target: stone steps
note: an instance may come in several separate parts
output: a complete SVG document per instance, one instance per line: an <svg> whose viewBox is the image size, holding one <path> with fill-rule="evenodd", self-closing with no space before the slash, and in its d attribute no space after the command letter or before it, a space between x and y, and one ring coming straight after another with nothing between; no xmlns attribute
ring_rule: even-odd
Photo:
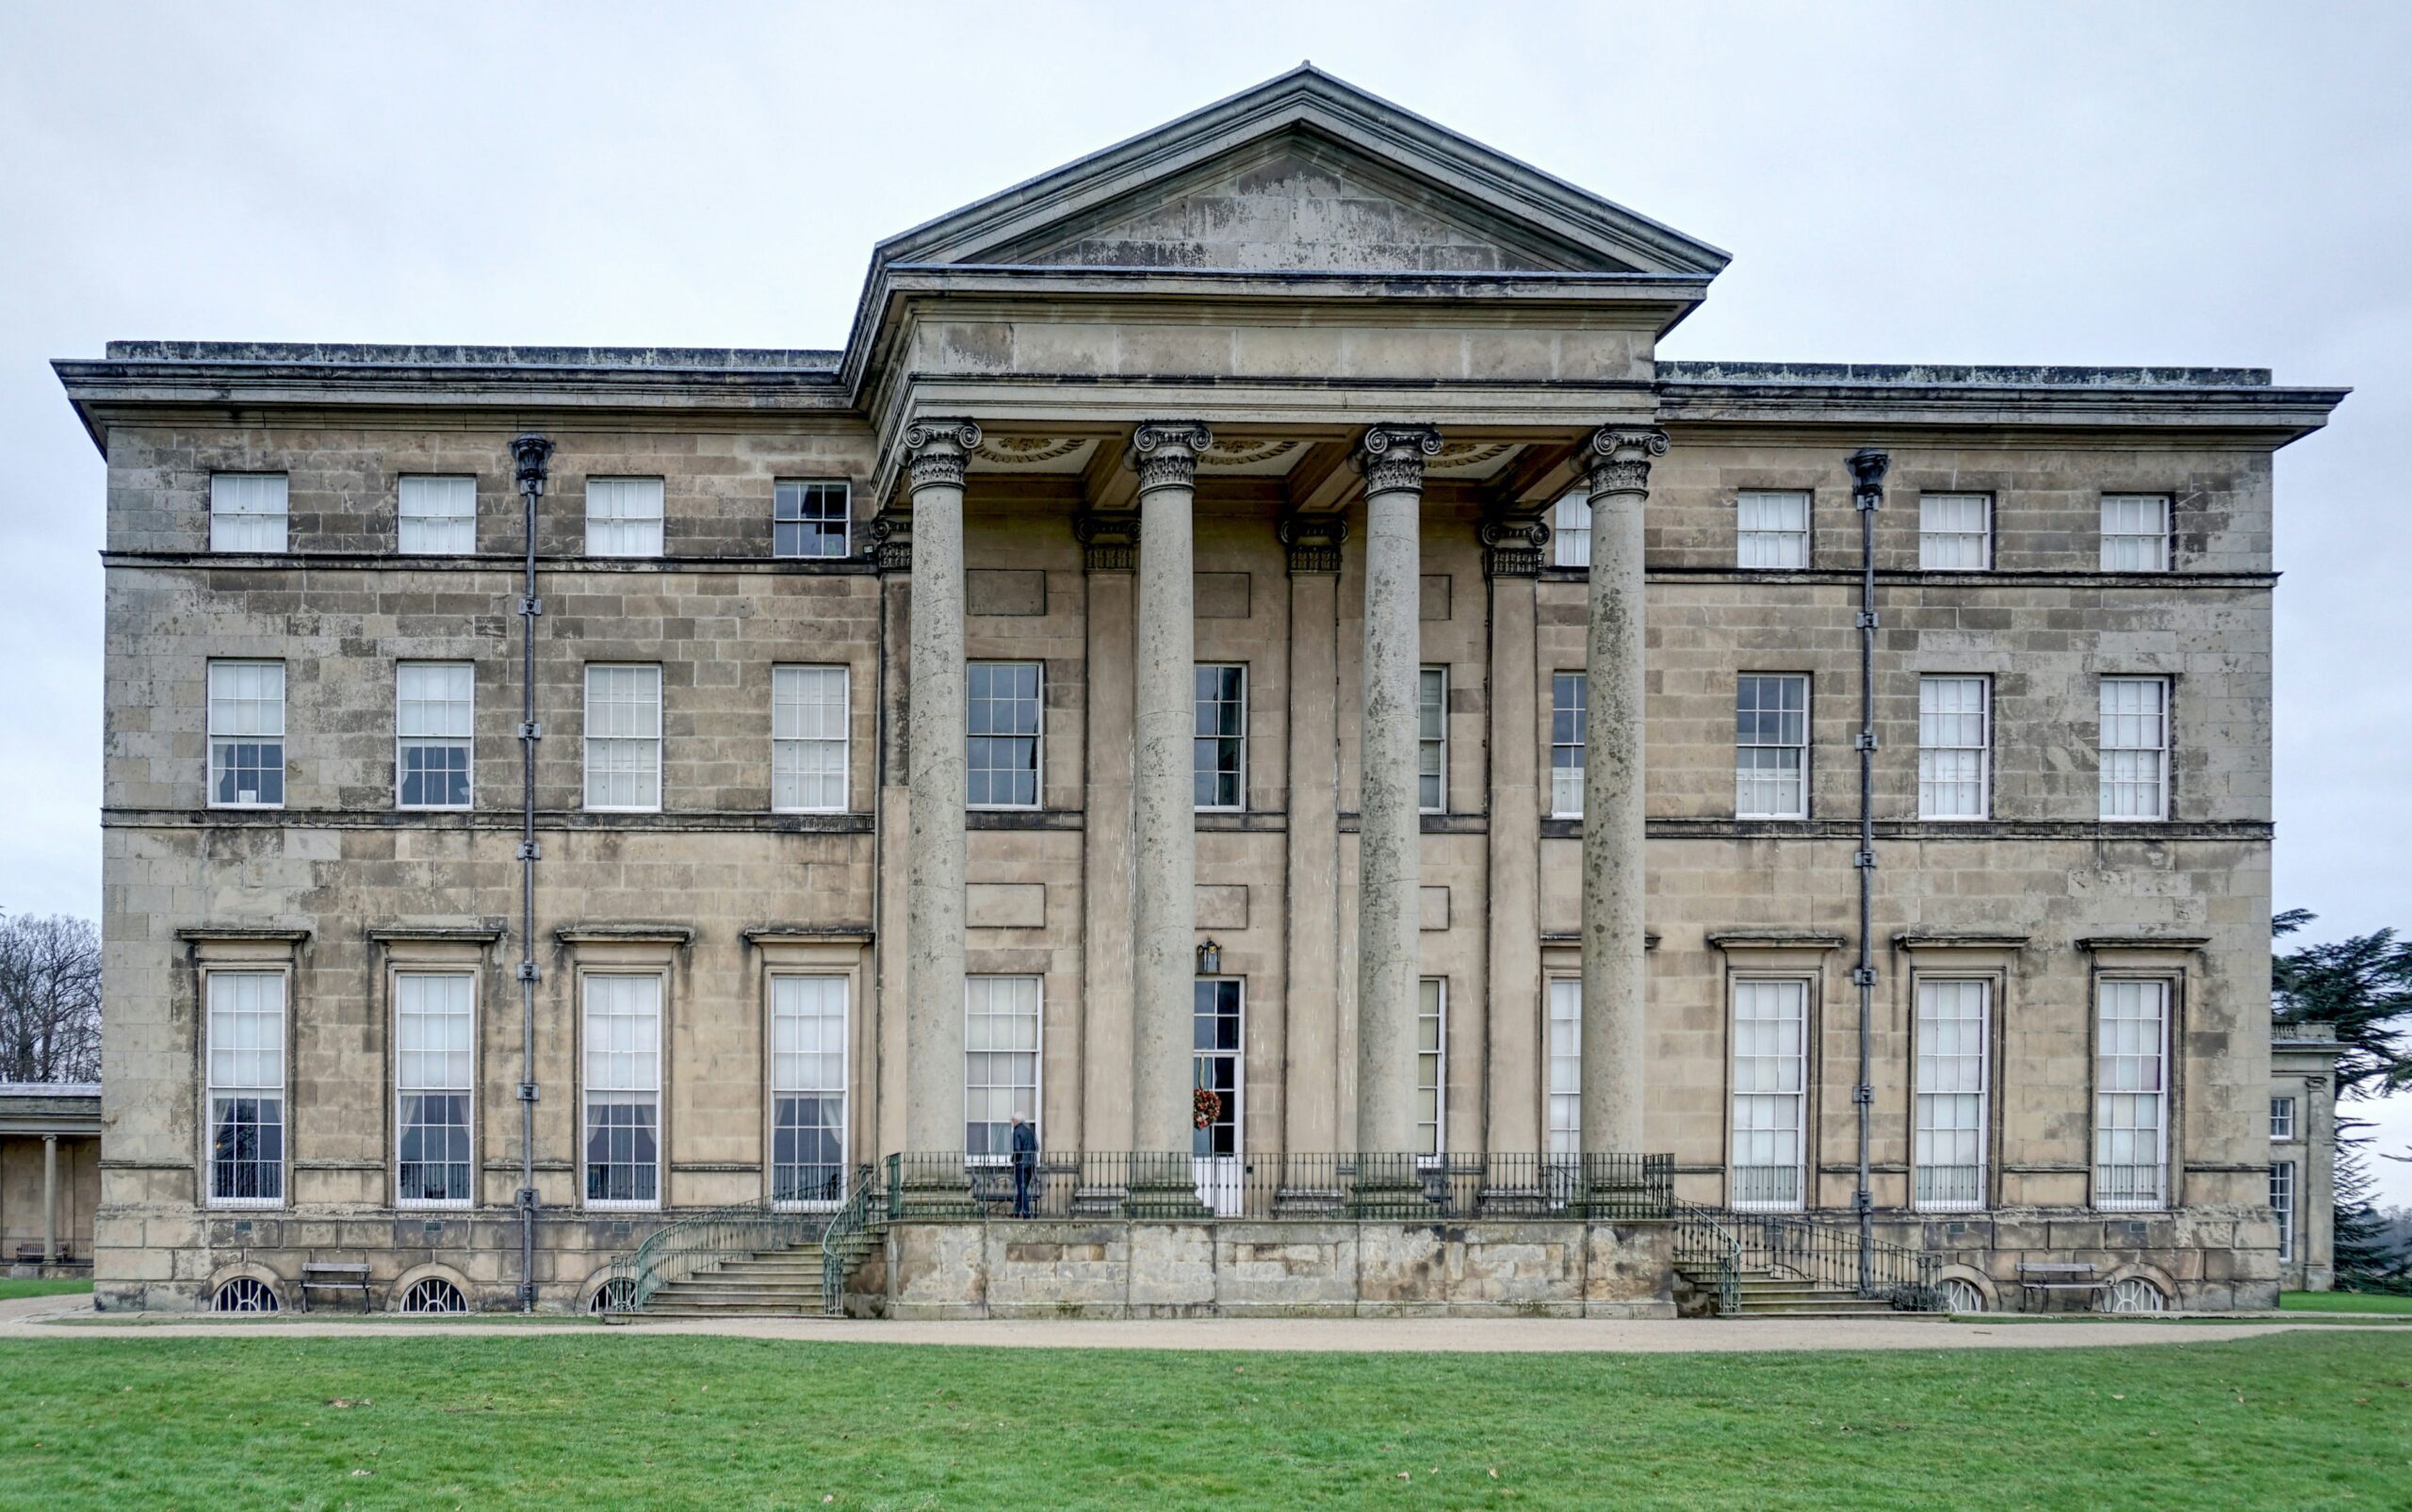
<svg viewBox="0 0 2412 1512"><path fill-rule="evenodd" d="M1813 1281L1760 1271L1736 1276L1737 1311L1731 1316L1772 1318L1865 1318L1943 1319L1945 1314L1897 1311L1886 1299L1864 1297L1849 1288L1827 1287ZM1684 1272L1687 1280L1703 1292L1714 1292L1714 1281L1707 1273Z"/></svg>

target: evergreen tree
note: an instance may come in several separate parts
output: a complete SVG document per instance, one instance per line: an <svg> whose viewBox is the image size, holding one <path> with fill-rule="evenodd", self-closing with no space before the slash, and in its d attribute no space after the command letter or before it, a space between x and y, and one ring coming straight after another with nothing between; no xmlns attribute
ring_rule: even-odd
<svg viewBox="0 0 2412 1512"><path fill-rule="evenodd" d="M2391 928L2329 944L2300 946L2273 957L2273 1016L2278 1022L2333 1023L2341 1050L2335 1078L2339 1101L2412 1088L2412 1046L2404 1031L2412 1027L2412 942L2400 942ZM2333 1250L2338 1286L2346 1291L2412 1291L2412 1249L2395 1214L2378 1210L2372 1199L2373 1180L2368 1165L2368 1122L2339 1115L2337 1128ZM2314 920L2306 910L2289 910L2273 919L2273 935L2283 938Z"/></svg>

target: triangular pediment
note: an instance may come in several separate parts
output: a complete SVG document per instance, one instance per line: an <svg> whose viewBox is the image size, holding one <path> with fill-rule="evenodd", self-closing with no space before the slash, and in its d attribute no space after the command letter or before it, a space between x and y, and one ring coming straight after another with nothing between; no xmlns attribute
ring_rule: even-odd
<svg viewBox="0 0 2412 1512"><path fill-rule="evenodd" d="M1725 253L1305 66L1256 88L964 208L882 244L878 260L888 265L997 265L1261 272L1636 274L1712 275L1725 265Z"/></svg>

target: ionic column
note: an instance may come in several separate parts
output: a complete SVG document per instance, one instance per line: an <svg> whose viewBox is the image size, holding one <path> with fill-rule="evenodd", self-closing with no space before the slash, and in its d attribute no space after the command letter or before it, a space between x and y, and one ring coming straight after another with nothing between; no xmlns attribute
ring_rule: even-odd
<svg viewBox="0 0 2412 1512"><path fill-rule="evenodd" d="M958 1151L964 1145L964 1074L967 683L965 666L964 485L969 454L980 442L979 429L969 420L919 421L904 431L912 508L910 676L908 691L907 1071L906 1147L915 1152Z"/></svg>
<svg viewBox="0 0 2412 1512"><path fill-rule="evenodd" d="M1195 625L1192 515L1198 458L1212 444L1208 428L1194 421L1143 423L1134 433L1130 461L1138 473L1139 552L1133 668L1133 793L1134 914L1133 1049L1133 1144L1135 1150L1166 1157L1152 1181L1134 1171L1133 1187L1158 1186L1196 1206L1189 1159L1193 1127L1193 1027L1195 967Z"/></svg>
<svg viewBox="0 0 2412 1512"><path fill-rule="evenodd" d="M1133 827L1134 578L1138 525L1136 511L1083 512L1072 525L1084 554L1085 597L1086 710L1083 850L1084 953L1082 1061L1083 1084L1077 1126L1048 1129L1047 1142L1056 1149L1123 1150L1133 1148Z"/></svg>
<svg viewBox="0 0 2412 1512"><path fill-rule="evenodd" d="M43 1137L42 1254L45 1264L55 1262L59 1259L57 1243L57 1136L46 1133Z"/></svg>
<svg viewBox="0 0 2412 1512"><path fill-rule="evenodd" d="M1489 1012L1485 1017L1490 1072L1485 1149L1501 1153L1529 1153L1547 1149L1542 1108L1548 1063L1542 1039L1540 903L1540 754L1537 581L1549 529L1530 514L1487 519L1479 532L1490 592L1488 926Z"/></svg>
<svg viewBox="0 0 2412 1512"><path fill-rule="evenodd" d="M1587 688L1588 704L1581 879L1582 999L1581 1041L1581 1146L1584 1152L1642 1153L1645 1038L1644 542L1642 518L1651 457L1665 454L1668 439L1655 428L1605 428L1592 434L1583 453L1591 512Z"/></svg>
<svg viewBox="0 0 2412 1512"><path fill-rule="evenodd" d="M1421 494L1425 461L1442 448L1439 431L1424 426L1375 426L1363 437L1356 462L1366 481L1366 522L1359 860L1358 1089L1357 1149L1394 1155L1413 1149L1419 951L1420 820L1417 779Z"/></svg>
<svg viewBox="0 0 2412 1512"><path fill-rule="evenodd" d="M1280 1149L1289 1154L1333 1152L1346 1141L1339 1122L1342 1090L1338 975L1342 956L1338 829L1338 585L1347 522L1336 513L1284 514L1278 528L1287 553L1289 578L1288 818L1285 864L1286 990L1282 1006L1286 1048Z"/></svg>

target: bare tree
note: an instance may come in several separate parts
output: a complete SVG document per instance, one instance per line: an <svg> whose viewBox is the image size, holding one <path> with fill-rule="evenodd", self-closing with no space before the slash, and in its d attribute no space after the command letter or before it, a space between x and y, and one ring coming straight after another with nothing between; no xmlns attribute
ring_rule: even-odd
<svg viewBox="0 0 2412 1512"><path fill-rule="evenodd" d="M25 1082L98 1081L100 1074L101 955L98 933L90 921L65 916L39 917L0 918L0 1081Z"/></svg>

